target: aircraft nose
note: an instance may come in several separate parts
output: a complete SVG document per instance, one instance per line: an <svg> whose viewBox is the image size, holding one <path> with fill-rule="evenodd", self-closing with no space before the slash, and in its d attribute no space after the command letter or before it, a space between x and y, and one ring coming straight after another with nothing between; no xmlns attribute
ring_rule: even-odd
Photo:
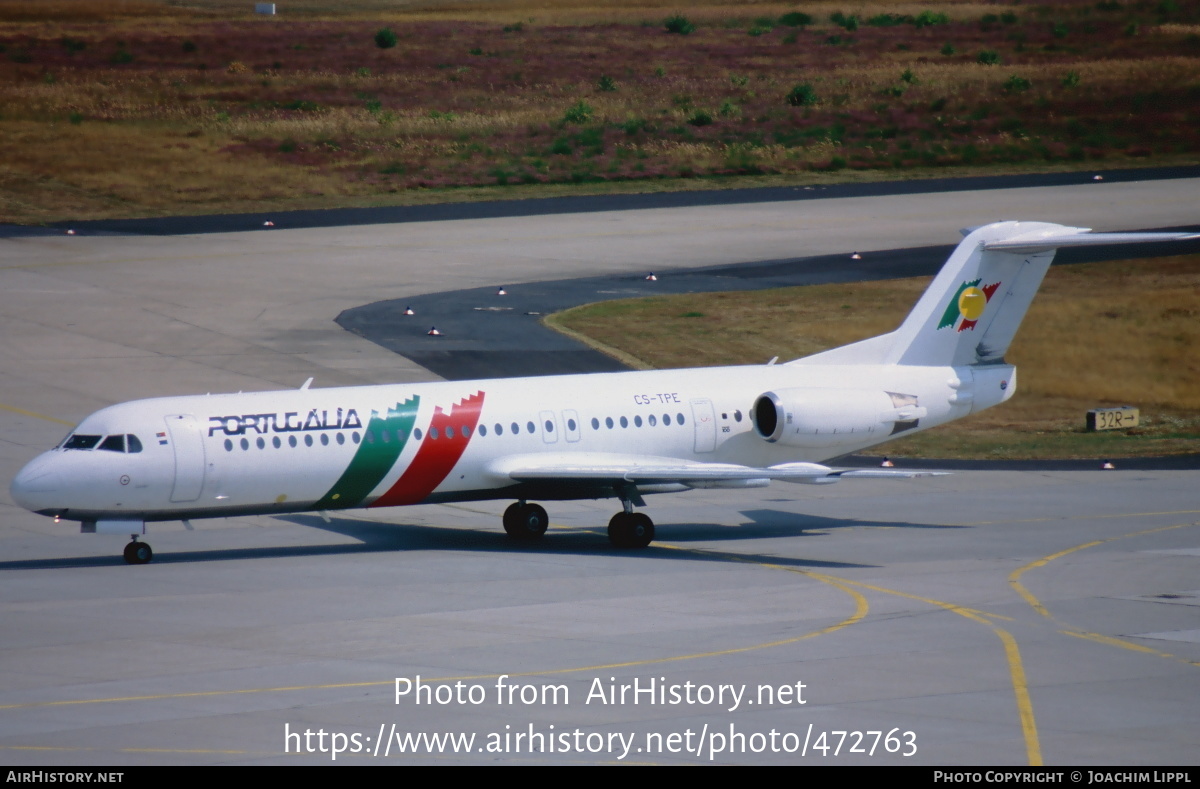
<svg viewBox="0 0 1200 789"><path fill-rule="evenodd" d="M62 488L60 475L53 467L53 458L43 455L30 462L16 475L10 486L10 495L15 502L22 507L33 512L38 512L53 507L52 497Z"/></svg>

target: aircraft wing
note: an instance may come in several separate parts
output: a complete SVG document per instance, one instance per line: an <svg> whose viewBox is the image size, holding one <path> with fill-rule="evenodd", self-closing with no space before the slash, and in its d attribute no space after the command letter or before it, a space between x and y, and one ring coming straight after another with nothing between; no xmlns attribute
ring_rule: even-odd
<svg viewBox="0 0 1200 789"><path fill-rule="evenodd" d="M494 461L489 467L489 473L519 482L556 480L587 481L617 485L678 483L692 487L754 487L764 485L771 480L811 484L829 484L844 477L863 478L940 476L947 472L892 469L836 469L817 463L802 462L782 464L768 467L755 467L733 464L692 462L666 457L586 453L580 454L514 456Z"/></svg>

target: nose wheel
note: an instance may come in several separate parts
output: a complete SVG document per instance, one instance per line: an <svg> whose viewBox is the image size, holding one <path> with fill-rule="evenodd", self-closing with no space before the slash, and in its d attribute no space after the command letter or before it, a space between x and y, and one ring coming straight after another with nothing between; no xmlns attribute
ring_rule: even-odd
<svg viewBox="0 0 1200 789"><path fill-rule="evenodd" d="M146 543L138 541L135 539L125 546L123 554L125 561L130 564L145 564L150 562L153 557L153 552L150 546Z"/></svg>

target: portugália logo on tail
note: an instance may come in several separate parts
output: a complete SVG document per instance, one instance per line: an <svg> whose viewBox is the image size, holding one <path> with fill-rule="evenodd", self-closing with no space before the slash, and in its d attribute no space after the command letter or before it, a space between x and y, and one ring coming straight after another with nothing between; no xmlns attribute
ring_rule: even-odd
<svg viewBox="0 0 1200 789"><path fill-rule="evenodd" d="M996 290L1001 283L997 282L980 288L981 278L976 280L962 283L950 302L937 327L938 330L952 326L958 332L974 328L982 315Z"/></svg>

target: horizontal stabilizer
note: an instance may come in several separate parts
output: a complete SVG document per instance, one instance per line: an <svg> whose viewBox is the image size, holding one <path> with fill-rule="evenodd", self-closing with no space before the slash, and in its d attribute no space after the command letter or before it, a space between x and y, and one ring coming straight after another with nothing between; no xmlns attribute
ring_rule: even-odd
<svg viewBox="0 0 1200 789"><path fill-rule="evenodd" d="M986 241L981 245L983 250L998 250L1016 253L1033 253L1069 247L1104 246L1108 245L1181 241L1199 239L1200 234L1178 233L1093 233L1087 228L1058 228L1070 231L1066 233L1033 233L1026 236L1018 236Z"/></svg>

